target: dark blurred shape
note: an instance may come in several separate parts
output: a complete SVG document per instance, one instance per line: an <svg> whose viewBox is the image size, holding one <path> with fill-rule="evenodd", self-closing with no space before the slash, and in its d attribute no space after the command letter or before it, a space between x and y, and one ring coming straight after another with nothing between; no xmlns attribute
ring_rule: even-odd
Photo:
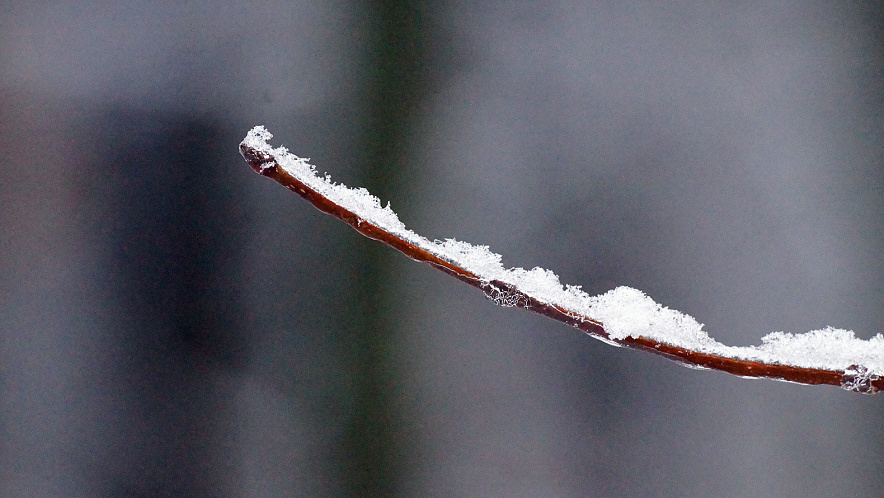
<svg viewBox="0 0 884 498"><path fill-rule="evenodd" d="M248 353L238 282L242 224L230 182L224 180L221 160L230 148L213 120L160 112L114 109L96 118L89 149L94 175L90 188L103 207L96 229L106 231L108 271L114 295L108 297L115 305L116 338L123 352L113 369L127 399L123 400L122 438L134 450L126 455L131 459L109 478L109 496L214 496L219 469L235 470L230 456L211 439L224 439L212 431L213 420L225 423L227 397L215 384L218 373L243 371Z"/></svg>
<svg viewBox="0 0 884 498"><path fill-rule="evenodd" d="M156 113L134 113L119 111L110 114L104 122L103 143L112 148L98 154L108 164L102 168L114 199L108 203L117 208L112 224L119 242L113 257L124 283L122 299L130 309L133 320L155 331L144 339L164 348L184 348L187 354L227 368L241 368L245 358L245 341L238 331L242 330L241 311L230 305L236 299L234 270L239 257L237 227L229 221L236 211L228 182L224 180L220 166L220 132L210 121Z"/></svg>

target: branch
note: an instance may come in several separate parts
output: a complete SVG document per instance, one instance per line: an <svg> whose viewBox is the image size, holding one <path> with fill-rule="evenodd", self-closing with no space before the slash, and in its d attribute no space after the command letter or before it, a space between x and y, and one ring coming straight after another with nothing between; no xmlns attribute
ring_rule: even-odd
<svg viewBox="0 0 884 498"><path fill-rule="evenodd" d="M317 208L345 222L364 235L393 247L414 260L424 262L480 290L491 300L500 306L524 308L572 326L608 344L642 350L669 358L691 368L719 370L743 377L772 379L811 385L824 384L838 386L851 391L872 394L884 388L884 337L880 333L868 341L855 338L852 331L830 328L797 335L775 332L762 338L762 345L750 347L727 346L712 339L692 317L659 305L638 290L620 287L599 296L589 296L578 287L561 285L556 275L544 269L503 269L500 256L490 252L486 246L475 246L454 240L431 241L407 229L388 205L382 208L379 200L364 189L352 189L332 182L328 176L321 178L305 160L291 154L283 147L274 149L266 143L273 136L260 126L251 130L239 148L246 162L257 172L274 180L303 197Z"/></svg>

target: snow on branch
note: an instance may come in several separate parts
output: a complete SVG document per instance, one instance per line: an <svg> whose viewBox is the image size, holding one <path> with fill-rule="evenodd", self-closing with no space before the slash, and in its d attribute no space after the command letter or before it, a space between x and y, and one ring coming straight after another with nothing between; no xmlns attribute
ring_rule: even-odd
<svg viewBox="0 0 884 498"><path fill-rule="evenodd" d="M746 347L727 346L712 339L693 317L660 305L640 291L629 287L618 287L600 296L590 296L578 286L562 286L556 274L544 269L503 268L500 256L487 248L451 239L432 241L406 228L389 206L381 206L380 201L363 188L354 189L332 182L329 176L321 177L306 160L289 153L285 147L273 148L267 143L273 136L261 125L249 132L239 147L243 157L256 172L273 179L300 195L320 210L343 220L365 236L386 243L415 260L425 262L483 291L490 300L501 306L524 308L567 324L611 345L628 347L662 355L692 368L721 370L741 377L766 378L798 383L835 385L851 391L872 394L884 388L884 336L879 334L869 340L857 339L852 331L830 328L799 334L775 332L763 337L761 345Z"/></svg>

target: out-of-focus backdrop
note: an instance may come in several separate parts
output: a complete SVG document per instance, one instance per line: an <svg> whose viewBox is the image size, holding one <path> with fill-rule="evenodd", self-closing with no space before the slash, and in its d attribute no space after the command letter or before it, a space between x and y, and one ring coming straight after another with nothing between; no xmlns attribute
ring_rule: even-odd
<svg viewBox="0 0 884 498"><path fill-rule="evenodd" d="M369 186L420 234L489 245L510 266L542 266L593 294L626 284L698 319L715 338L733 345L757 344L768 331L802 332L831 325L855 330L862 339L884 331L884 50L881 5L865 2L412 2L262 2L0 2L0 476L1 496L881 496L884 491L884 397L687 370L658 357L608 346L543 317L496 307L474 289L368 240L247 167L236 147L251 126L264 124L289 148L348 185Z"/></svg>

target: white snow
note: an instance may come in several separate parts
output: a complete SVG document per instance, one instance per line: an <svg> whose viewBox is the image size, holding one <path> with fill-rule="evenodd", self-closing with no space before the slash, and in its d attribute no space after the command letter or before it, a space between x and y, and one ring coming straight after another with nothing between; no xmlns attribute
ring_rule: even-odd
<svg viewBox="0 0 884 498"><path fill-rule="evenodd" d="M285 147L273 148L267 143L273 136L262 126L257 126L248 133L243 143L259 151L272 155L281 167L300 181L329 199L373 224L478 276L485 282L497 280L510 284L522 292L541 301L557 305L574 314L601 322L612 339L636 338L640 336L666 344L714 355L761 362L837 371L856 370L866 376L884 375L884 336L879 334L869 340L857 339L852 331L830 328L795 335L776 331L763 337L761 345L745 347L727 346L712 339L693 317L660 305L640 291L629 287L618 287L600 296L590 296L578 286L563 286L554 272L537 267L527 270L520 268L505 269L501 263L501 256L490 251L487 246L477 246L452 239L431 241L406 228L388 205L382 207L379 200L363 188L353 188L333 183L328 175L320 177L308 160L292 155Z"/></svg>

